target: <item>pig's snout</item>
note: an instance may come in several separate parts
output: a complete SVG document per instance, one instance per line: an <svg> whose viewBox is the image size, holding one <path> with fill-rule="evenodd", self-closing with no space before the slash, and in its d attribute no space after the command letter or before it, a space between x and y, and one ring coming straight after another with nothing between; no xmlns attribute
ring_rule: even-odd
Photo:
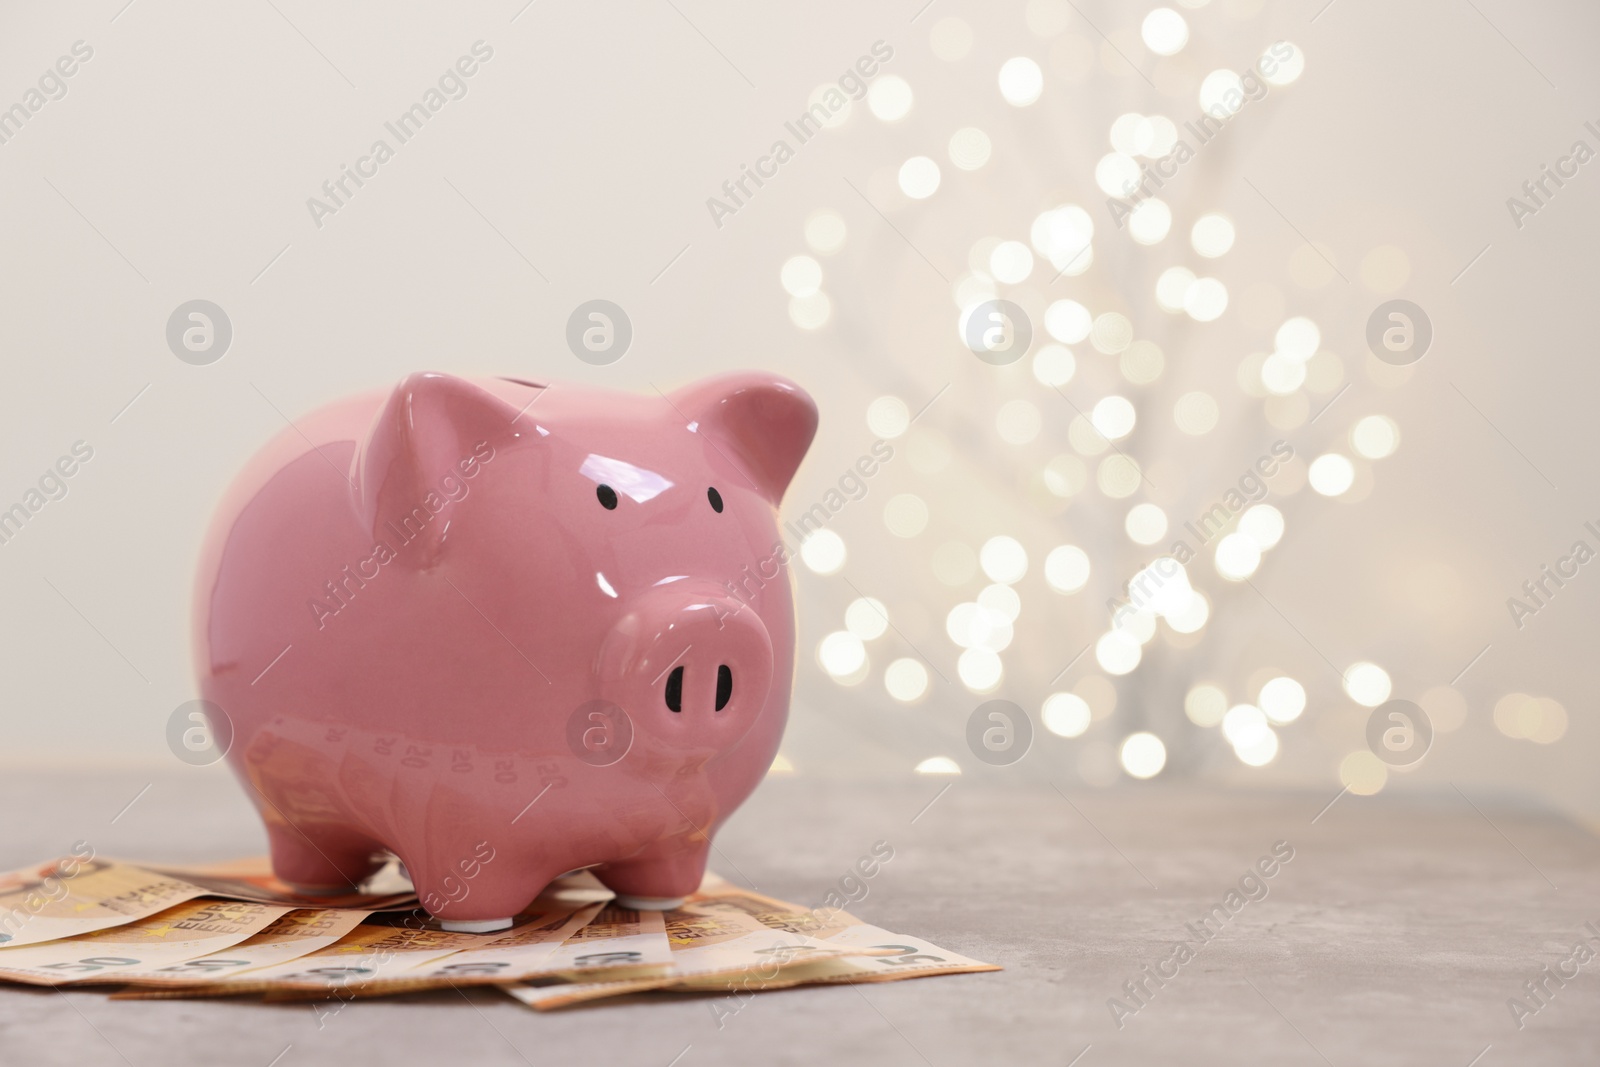
<svg viewBox="0 0 1600 1067"><path fill-rule="evenodd" d="M747 731L766 702L773 668L773 653L766 629L754 609L718 593L660 589L642 599L611 631L602 650L602 685L632 717L636 728L664 739L678 738L692 744L709 742L721 747L731 744Z"/></svg>

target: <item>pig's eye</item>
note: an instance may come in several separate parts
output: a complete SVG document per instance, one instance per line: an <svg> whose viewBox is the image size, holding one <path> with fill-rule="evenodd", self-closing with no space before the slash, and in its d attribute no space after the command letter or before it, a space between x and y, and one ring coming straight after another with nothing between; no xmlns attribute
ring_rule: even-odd
<svg viewBox="0 0 1600 1067"><path fill-rule="evenodd" d="M718 513L722 512L724 508L724 504L721 495L715 487L710 487L708 490L708 499L713 510Z"/></svg>
<svg viewBox="0 0 1600 1067"><path fill-rule="evenodd" d="M616 491L608 485L600 483L597 487L597 496L600 503L608 510L614 510L618 504L618 497Z"/></svg>

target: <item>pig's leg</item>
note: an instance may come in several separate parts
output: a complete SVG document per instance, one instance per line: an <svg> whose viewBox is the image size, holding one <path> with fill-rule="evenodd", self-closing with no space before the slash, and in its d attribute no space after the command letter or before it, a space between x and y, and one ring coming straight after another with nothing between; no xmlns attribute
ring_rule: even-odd
<svg viewBox="0 0 1600 1067"><path fill-rule="evenodd" d="M304 896L337 896L352 893L382 865L374 856L374 845L368 841L332 835L320 836L314 840L292 827L274 823L267 826L272 864L275 875Z"/></svg>
<svg viewBox="0 0 1600 1067"><path fill-rule="evenodd" d="M616 894L618 905L639 910L666 910L680 906L686 897L698 889L703 878L710 846L709 841L697 834L693 839L675 839L655 842L639 854L624 861L602 865L594 869L594 874Z"/></svg>
<svg viewBox="0 0 1600 1067"><path fill-rule="evenodd" d="M427 862L407 863L420 902L445 930L452 932L486 933L511 928L516 916L524 911L540 891L554 879L558 871L539 869L536 864L517 863L502 851L491 860L441 865Z"/></svg>

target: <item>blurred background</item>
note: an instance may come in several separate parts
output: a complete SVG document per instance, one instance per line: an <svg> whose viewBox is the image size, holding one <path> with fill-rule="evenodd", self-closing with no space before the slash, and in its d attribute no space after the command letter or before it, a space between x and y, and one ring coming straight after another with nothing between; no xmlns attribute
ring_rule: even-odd
<svg viewBox="0 0 1600 1067"><path fill-rule="evenodd" d="M110 766L178 767L165 739L172 710L194 697L187 610L200 533L225 484L267 437L329 400L423 369L579 381L641 392L744 366L788 374L818 399L823 428L784 505L785 521L823 508L796 572L801 646L792 725L773 773L862 780L954 775L1127 789L1144 779L1373 792L1461 787L1600 817L1592 625L1600 595L1600 497L1590 456L1596 372L1588 315L1600 228L1595 6L1498 0L1175 0L1167 7L1060 0L774 5L688 0L581 6L522 0L466 5L112 1L9 7L0 20L0 352L0 510L22 506L0 542L4 764L79 773ZM629 340L619 353L569 345L573 322ZM882 440L893 453L866 479L849 471ZM391 129L419 101L429 117Z"/></svg>

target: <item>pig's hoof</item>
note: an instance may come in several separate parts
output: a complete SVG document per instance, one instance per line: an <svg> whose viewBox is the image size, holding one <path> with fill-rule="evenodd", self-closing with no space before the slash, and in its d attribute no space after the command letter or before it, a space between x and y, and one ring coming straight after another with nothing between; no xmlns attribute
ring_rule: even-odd
<svg viewBox="0 0 1600 1067"><path fill-rule="evenodd" d="M621 894L616 896L615 901L618 906L634 910L649 911L662 911L674 909L680 907L685 901L685 897L652 897Z"/></svg>
<svg viewBox="0 0 1600 1067"><path fill-rule="evenodd" d="M284 882L296 895L315 898L330 898L346 895L351 891L349 885L338 885L332 884L324 885L293 882Z"/></svg>
<svg viewBox="0 0 1600 1067"><path fill-rule="evenodd" d="M477 920L440 920L440 927L447 932L454 932L478 934L495 932L508 929L513 925L513 919L508 917L499 919Z"/></svg>

